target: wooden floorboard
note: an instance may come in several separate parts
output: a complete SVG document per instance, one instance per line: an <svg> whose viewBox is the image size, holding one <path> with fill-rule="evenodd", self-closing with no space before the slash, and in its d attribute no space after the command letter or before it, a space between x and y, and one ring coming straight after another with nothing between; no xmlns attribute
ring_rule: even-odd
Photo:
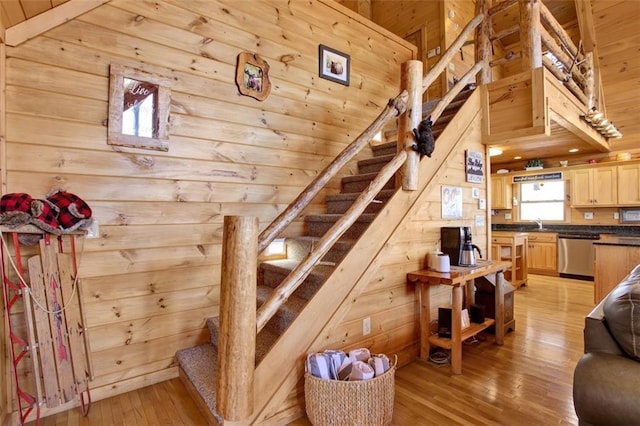
<svg viewBox="0 0 640 426"><path fill-rule="evenodd" d="M559 278L530 275L529 284L515 292L516 331L506 334L503 347L495 345L491 334L480 334L478 341L465 344L463 351L463 375L452 375L449 365L438 366L430 363L416 361L399 369L396 374L396 386L393 425L577 425L572 399L572 380L574 367L582 353L584 317L593 307L593 283ZM76 409L41 419L40 426L126 425L146 426L157 425L206 425L206 420L198 411L196 404L188 398L184 385L178 378L94 403L88 417L82 417ZM293 426L310 425L309 420L303 418L289 424Z"/></svg>

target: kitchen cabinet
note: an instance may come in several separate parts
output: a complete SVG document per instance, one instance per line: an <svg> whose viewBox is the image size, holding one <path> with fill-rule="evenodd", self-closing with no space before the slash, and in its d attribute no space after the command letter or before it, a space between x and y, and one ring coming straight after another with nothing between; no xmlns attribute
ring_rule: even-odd
<svg viewBox="0 0 640 426"><path fill-rule="evenodd" d="M616 206L618 202L618 197L617 166L611 166L607 167L598 167L572 170L571 175L571 205L574 207Z"/></svg>
<svg viewBox="0 0 640 426"><path fill-rule="evenodd" d="M557 233L536 232L532 232L528 234L527 260L528 272L536 274L558 276L557 261Z"/></svg>
<svg viewBox="0 0 640 426"><path fill-rule="evenodd" d="M594 303L597 304L616 286L626 277L636 265L640 264L640 238L610 237L605 237L594 242L595 257L594 274Z"/></svg>
<svg viewBox="0 0 640 426"><path fill-rule="evenodd" d="M507 176L491 175L491 209L512 209L512 176Z"/></svg>
<svg viewBox="0 0 640 426"><path fill-rule="evenodd" d="M640 205L640 163L634 164L617 165L617 180L618 200L618 204L624 206L636 206Z"/></svg>
<svg viewBox="0 0 640 426"><path fill-rule="evenodd" d="M527 254L528 244L528 234L523 232L492 231L492 260L497 261L502 260L511 262L511 267L505 271L505 279L511 283L516 288L527 284L528 274Z"/></svg>

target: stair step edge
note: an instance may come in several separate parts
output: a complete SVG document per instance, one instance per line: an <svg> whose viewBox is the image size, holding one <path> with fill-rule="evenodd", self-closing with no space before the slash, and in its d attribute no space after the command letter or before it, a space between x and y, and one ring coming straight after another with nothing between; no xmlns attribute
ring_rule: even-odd
<svg viewBox="0 0 640 426"><path fill-rule="evenodd" d="M344 216L343 214L314 214L305 216L305 222L324 222L326 223L335 222ZM355 223L362 222L372 222L375 218L376 214L372 213L364 213L357 218Z"/></svg>

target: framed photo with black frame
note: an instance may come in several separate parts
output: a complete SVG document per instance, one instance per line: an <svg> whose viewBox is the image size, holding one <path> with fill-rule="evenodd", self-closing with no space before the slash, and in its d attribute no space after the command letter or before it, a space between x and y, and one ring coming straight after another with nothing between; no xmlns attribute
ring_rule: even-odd
<svg viewBox="0 0 640 426"><path fill-rule="evenodd" d="M350 84L350 56L324 45L320 44L319 47L319 77L347 86Z"/></svg>

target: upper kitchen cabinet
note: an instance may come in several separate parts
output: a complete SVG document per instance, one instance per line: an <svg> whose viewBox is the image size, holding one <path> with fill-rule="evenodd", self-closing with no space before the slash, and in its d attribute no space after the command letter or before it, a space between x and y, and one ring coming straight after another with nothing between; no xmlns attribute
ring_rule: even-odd
<svg viewBox="0 0 640 426"><path fill-rule="evenodd" d="M636 206L640 205L640 163L633 164L621 165L617 167L617 172L618 182L617 186L618 196L618 204L625 206Z"/></svg>
<svg viewBox="0 0 640 426"><path fill-rule="evenodd" d="M507 176L491 175L491 209L512 209L512 189L511 176Z"/></svg>
<svg viewBox="0 0 640 426"><path fill-rule="evenodd" d="M576 207L613 206L618 205L618 188L617 169L614 165L607 167L599 167L593 168L577 169L572 172L571 183L571 191L570 195L571 199L571 206Z"/></svg>

